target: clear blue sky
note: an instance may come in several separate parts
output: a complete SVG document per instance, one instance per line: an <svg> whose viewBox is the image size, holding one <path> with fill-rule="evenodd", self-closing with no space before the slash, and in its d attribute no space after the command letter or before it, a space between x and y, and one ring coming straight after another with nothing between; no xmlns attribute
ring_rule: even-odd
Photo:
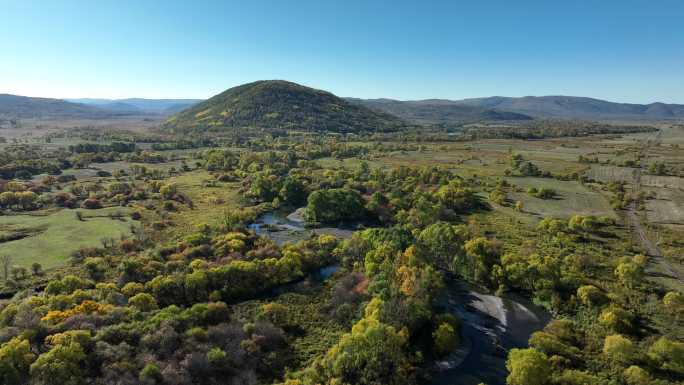
<svg viewBox="0 0 684 385"><path fill-rule="evenodd" d="M408 1L398 0L186 1L104 0L60 1L0 0L0 92L49 97L96 97L205 98L232 86L260 79L286 79L347 96L407 99L565 94L587 96L627 102L684 102L684 0L590 0Z"/></svg>

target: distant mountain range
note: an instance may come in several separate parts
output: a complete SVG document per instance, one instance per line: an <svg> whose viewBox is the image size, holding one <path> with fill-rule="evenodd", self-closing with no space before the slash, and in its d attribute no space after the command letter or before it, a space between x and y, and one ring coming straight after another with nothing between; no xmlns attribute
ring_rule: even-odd
<svg viewBox="0 0 684 385"><path fill-rule="evenodd" d="M110 110L160 114L167 115L180 111L202 101L201 99L146 99L138 98L116 99L100 99L82 98L80 99L66 99L66 101L94 106L100 108Z"/></svg>
<svg viewBox="0 0 684 385"><path fill-rule="evenodd" d="M642 104L617 103L586 97L556 96L531 96L514 98L494 96L494 97L477 98L454 101L459 105L483 108L490 108L502 111L509 111L528 115L539 118L576 119L600 120L623 119L661 119L684 118L684 105L659 103Z"/></svg>
<svg viewBox="0 0 684 385"><path fill-rule="evenodd" d="M616 103L592 98L563 96L491 97L456 100L435 99L408 101L376 99L340 98L328 92L280 80L254 82L235 87L204 101L197 99L70 99L64 100L0 94L0 118L99 118L129 116L168 116L174 114L165 124L166 128L181 129L199 128L212 130L222 127L297 128L307 130L325 130L347 132L366 130L392 130L402 126L462 123L481 121L522 121L534 119L622 120L655 120L684 118L684 105L659 103L643 104Z"/></svg>
<svg viewBox="0 0 684 385"><path fill-rule="evenodd" d="M29 97L6 94L0 94L0 117L25 119L32 118L74 118L91 119L143 115L170 115L201 101L192 99L123 99L119 100L99 99L70 99L66 100L58 99Z"/></svg>
<svg viewBox="0 0 684 385"><path fill-rule="evenodd" d="M514 112L476 106L463 105L454 101L434 99L430 100L408 101L401 101L389 99L368 99L346 98L351 102L394 115L412 123L421 124L459 123L475 121L510 121L529 120L533 119L531 116L524 114Z"/></svg>
<svg viewBox="0 0 684 385"><path fill-rule="evenodd" d="M87 117L102 118L118 114L116 112L104 110L91 106L68 102L63 100L57 99L26 97L6 94L0 94L0 117L7 118L18 118L22 119L33 118L44 118L48 117L61 118L78 118Z"/></svg>
<svg viewBox="0 0 684 385"><path fill-rule="evenodd" d="M643 120L684 118L684 105L659 103L643 104L616 103L592 98L563 96L519 97L492 97L456 100L433 99L413 101L402 101L387 99L347 99L372 108L390 113L416 123L454 123L473 120L523 120L533 118L599 120Z"/></svg>
<svg viewBox="0 0 684 385"><path fill-rule="evenodd" d="M169 118L164 125L166 129L178 132L187 131L218 131L246 127L266 129L289 129L307 131L354 132L371 131L393 131L408 125L405 121L391 114L371 109L338 97L328 92L281 80L267 80L254 82L231 88L205 101L195 105Z"/></svg>

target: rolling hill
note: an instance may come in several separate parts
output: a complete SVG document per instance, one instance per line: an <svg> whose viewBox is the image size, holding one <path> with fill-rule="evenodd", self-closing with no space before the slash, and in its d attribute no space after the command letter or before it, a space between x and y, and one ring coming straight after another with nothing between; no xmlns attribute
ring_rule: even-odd
<svg viewBox="0 0 684 385"><path fill-rule="evenodd" d="M659 103L643 104L616 103L593 98L565 96L529 96L516 98L495 96L493 97L477 98L454 101L459 105L472 107L487 108L524 114L540 118L573 119L607 120L614 119L661 119L684 118L684 105Z"/></svg>
<svg viewBox="0 0 684 385"><path fill-rule="evenodd" d="M338 97L328 92L307 87L295 83L279 80L266 80L246 84L229 89L207 100L182 111L168 119L163 126L167 129L180 132L192 130L207 131L220 131L235 128L249 127L267 129L286 129L310 131L350 132L383 131L392 131L408 125L402 119L384 112L373 110Z"/></svg>
<svg viewBox="0 0 684 385"><path fill-rule="evenodd" d="M498 121L531 120L530 116L514 112L502 111L495 109L476 106L462 105L455 101L436 99L413 101L402 101L390 99L364 99L348 98L349 101L377 110L392 114L408 121L418 124L430 124L459 123L477 121Z"/></svg>
<svg viewBox="0 0 684 385"><path fill-rule="evenodd" d="M92 118L105 117L122 114L120 112L105 110L95 107L82 104L74 103L58 99L28 97L6 94L0 94L0 117L12 119L45 118Z"/></svg>

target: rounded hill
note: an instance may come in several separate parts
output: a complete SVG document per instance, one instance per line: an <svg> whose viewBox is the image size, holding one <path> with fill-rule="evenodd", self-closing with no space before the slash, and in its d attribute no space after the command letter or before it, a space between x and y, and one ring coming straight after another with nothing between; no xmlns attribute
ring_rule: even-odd
<svg viewBox="0 0 684 385"><path fill-rule="evenodd" d="M393 131L407 125L401 119L389 114L351 103L328 92L281 80L269 80L250 83L229 89L201 103L182 111L168 119L163 126L174 131L223 131L228 129L248 127L266 129L286 129L307 131L352 132Z"/></svg>

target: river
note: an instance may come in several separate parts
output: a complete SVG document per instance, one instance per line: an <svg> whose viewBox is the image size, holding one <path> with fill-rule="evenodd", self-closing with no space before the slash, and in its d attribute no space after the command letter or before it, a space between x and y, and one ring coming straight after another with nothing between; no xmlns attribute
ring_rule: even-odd
<svg viewBox="0 0 684 385"><path fill-rule="evenodd" d="M474 287L463 283L457 277L446 276L447 289L439 305L441 311L454 314L462 320L460 349L434 364L431 385L476 385L482 383L489 385L504 385L507 373L505 365L507 352L513 348L527 347L528 339L533 332L540 330L550 321L551 317L549 313L525 298L510 293L502 297L486 294ZM278 211L263 214L250 228L260 235L268 236L280 245L308 238L315 234L331 234L341 238L349 238L355 230L353 226L313 228L306 228L300 209L290 214ZM334 265L325 267L302 280L273 290L270 295L276 295L295 290L305 290L325 280L340 267Z"/></svg>
<svg viewBox="0 0 684 385"><path fill-rule="evenodd" d="M551 319L550 314L527 299L514 295L497 296L485 294L473 287L462 283L455 279L450 279L446 293L440 302L442 310L456 315L462 320L461 331L461 345L459 349L444 359L435 363L434 373L431 384L436 385L476 385L482 383L489 385L504 385L507 373L505 365L507 351L513 348L527 347L527 341L532 333L542 329Z"/></svg>
<svg viewBox="0 0 684 385"><path fill-rule="evenodd" d="M356 224L333 227L325 227L307 228L304 220L301 214L302 209L299 209L289 214L281 211L274 211L265 213L258 217L256 222L248 227L253 230L259 235L267 236L279 245L282 245L289 242L295 242L309 238L313 235L329 234L341 239L346 239L351 237L356 228Z"/></svg>

